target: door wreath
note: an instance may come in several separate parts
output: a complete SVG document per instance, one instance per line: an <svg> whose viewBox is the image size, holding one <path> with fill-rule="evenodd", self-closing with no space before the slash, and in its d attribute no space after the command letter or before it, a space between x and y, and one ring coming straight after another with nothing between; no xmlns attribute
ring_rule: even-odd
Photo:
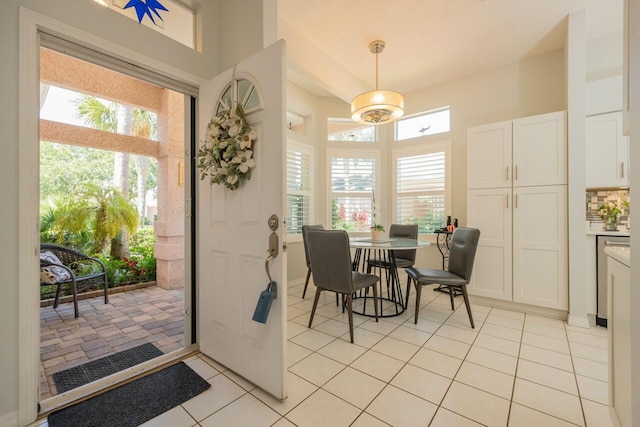
<svg viewBox="0 0 640 427"><path fill-rule="evenodd" d="M230 190L237 190L245 181L250 180L252 170L257 165L253 157L253 146L257 138L257 133L246 121L243 107L235 102L235 108L220 111L210 121L207 127L205 138L201 143L196 158L201 180L209 177L211 184L223 185Z"/></svg>

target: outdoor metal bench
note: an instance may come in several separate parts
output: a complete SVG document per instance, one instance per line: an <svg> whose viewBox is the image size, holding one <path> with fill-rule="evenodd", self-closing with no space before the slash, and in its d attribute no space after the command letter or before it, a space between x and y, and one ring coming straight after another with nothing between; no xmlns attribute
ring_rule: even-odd
<svg viewBox="0 0 640 427"><path fill-rule="evenodd" d="M104 285L104 296L105 304L108 304L108 283L106 267L103 262L72 249L53 244L41 243L40 250L41 286L52 285L57 286L53 309L57 308L63 285L71 283L72 287L75 319L79 316L77 292L79 287L96 287L100 285ZM52 254L56 257L51 257L48 253Z"/></svg>

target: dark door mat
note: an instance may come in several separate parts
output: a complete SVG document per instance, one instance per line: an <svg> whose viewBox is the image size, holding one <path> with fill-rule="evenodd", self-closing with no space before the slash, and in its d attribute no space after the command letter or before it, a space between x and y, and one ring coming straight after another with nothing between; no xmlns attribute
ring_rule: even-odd
<svg viewBox="0 0 640 427"><path fill-rule="evenodd" d="M92 382L141 363L163 355L163 352L150 343L146 343L139 346L129 349L62 371L53 374L52 377L56 387L57 393L62 393Z"/></svg>
<svg viewBox="0 0 640 427"><path fill-rule="evenodd" d="M182 361L169 367L69 407L51 413L48 417L48 427L135 427L194 397L209 388L210 384L201 377Z"/></svg>

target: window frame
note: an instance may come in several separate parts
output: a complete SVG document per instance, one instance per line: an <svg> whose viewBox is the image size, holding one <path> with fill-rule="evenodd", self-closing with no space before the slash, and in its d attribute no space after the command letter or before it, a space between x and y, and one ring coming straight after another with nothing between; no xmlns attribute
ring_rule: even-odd
<svg viewBox="0 0 640 427"><path fill-rule="evenodd" d="M396 121L394 124L394 143L397 144L402 142L411 141L415 141L420 139L424 137L429 137L442 138L442 135L446 134L450 134L451 130L451 109L450 105L446 105L441 107L430 110L417 113L406 116L404 116ZM425 117L430 115L439 113L445 111L449 111L449 130L441 132L424 134L402 139L398 139L398 130L399 124L405 121L413 119L420 117Z"/></svg>
<svg viewBox="0 0 640 427"><path fill-rule="evenodd" d="M398 166L397 164L398 158L411 157L440 152L444 152L445 158L445 187L444 191L445 201L445 216L451 215L452 203L452 195L451 180L452 176L451 161L451 140L447 140L429 141L421 141L417 144L410 147L401 147L393 148L391 154L391 171L392 177L391 190L392 210L391 215L392 219L392 223L398 223L397 213L398 205L398 192L397 188L398 182L397 172ZM434 235L434 232L427 233L421 232L420 235Z"/></svg>
<svg viewBox="0 0 640 427"><path fill-rule="evenodd" d="M328 143L335 144L374 144L379 142L380 136L378 126L371 124L373 125L361 125L356 127L366 128L373 127L374 137L373 141L351 140L335 140L329 139L329 132L327 132L327 139ZM349 118L343 118L327 117L327 128L329 128L331 122L337 123L354 124L353 120Z"/></svg>
<svg viewBox="0 0 640 427"><path fill-rule="evenodd" d="M381 166L380 162L381 156L381 150L377 149L356 149L328 148L326 151L325 165L326 163L326 214L328 229L333 229L331 208L333 196L332 183L332 160L335 158L356 158L373 159L375 163L374 171L375 175L373 186L375 194L380 195L380 174ZM358 236L365 236L369 235L369 231L348 231L349 235ZM380 212L376 212L378 223L384 224L384 218ZM380 208L380 202L376 203ZM370 212L371 219L373 212ZM380 199L377 195L375 199Z"/></svg>
<svg viewBox="0 0 640 427"><path fill-rule="evenodd" d="M309 216L307 225L315 223L315 161L316 163L315 148L313 145L292 139L290 135L287 139L286 152L286 156L288 156L289 149L309 155L309 190L300 190L292 192L289 191L286 181L287 174L285 172L285 209L288 215L287 199L290 194L305 195L307 192L309 196ZM287 240L291 242L302 241L302 233L290 233L287 227L285 225ZM286 165L288 169L288 161L285 161Z"/></svg>

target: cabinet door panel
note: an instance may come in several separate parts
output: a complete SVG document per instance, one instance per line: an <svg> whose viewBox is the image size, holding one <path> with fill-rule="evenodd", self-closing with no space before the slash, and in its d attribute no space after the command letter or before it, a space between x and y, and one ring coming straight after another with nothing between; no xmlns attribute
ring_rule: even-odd
<svg viewBox="0 0 640 427"><path fill-rule="evenodd" d="M517 302L564 310L568 309L567 232L567 193L566 186L544 186L514 189L513 226L513 299Z"/></svg>
<svg viewBox="0 0 640 427"><path fill-rule="evenodd" d="M513 120L513 187L567 184L567 163L566 112L556 112Z"/></svg>
<svg viewBox="0 0 640 427"><path fill-rule="evenodd" d="M469 190L467 201L468 206L467 223L469 227L478 228L481 232L480 238L469 288L469 293L481 296L507 300L512 300L512 277L511 189L492 189Z"/></svg>
<svg viewBox="0 0 640 427"><path fill-rule="evenodd" d="M511 181L512 131L512 121L503 122L469 128L467 142L467 166L468 189L507 187L511 186Z"/></svg>
<svg viewBox="0 0 640 427"><path fill-rule="evenodd" d="M615 112L594 116L586 117L586 186L592 188L602 188L628 185L628 137L622 136L622 112Z"/></svg>

